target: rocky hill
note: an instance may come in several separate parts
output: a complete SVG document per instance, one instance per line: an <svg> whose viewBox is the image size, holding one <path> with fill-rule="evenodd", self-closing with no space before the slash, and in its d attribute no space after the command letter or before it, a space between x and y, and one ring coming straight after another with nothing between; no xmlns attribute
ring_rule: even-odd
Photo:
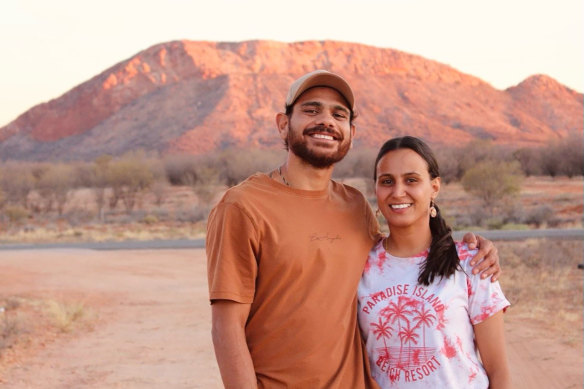
<svg viewBox="0 0 584 389"><path fill-rule="evenodd" d="M275 113L282 110L287 87L295 78L308 71L323 68L343 75L355 89L358 110L356 146L377 146L390 137L403 134L421 136L435 144L461 144L476 138L489 139L502 144L535 145L583 131L584 97L543 74L533 76L518 85L502 91L477 78L440 63L395 50L334 41L313 41L290 43L267 41L250 41L237 43L174 41L156 45L110 68L59 97L30 109L0 130L0 159L39 160L89 160L106 153L116 155L138 148L166 153L203 153L229 147L266 148L281 147L274 123Z"/></svg>

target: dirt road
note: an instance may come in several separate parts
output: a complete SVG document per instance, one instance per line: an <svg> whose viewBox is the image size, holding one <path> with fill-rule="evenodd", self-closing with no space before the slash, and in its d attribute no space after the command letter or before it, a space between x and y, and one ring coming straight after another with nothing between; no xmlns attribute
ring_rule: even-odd
<svg viewBox="0 0 584 389"><path fill-rule="evenodd" d="M61 250L0 251L0 297L17 296L29 299L50 299L68 302L83 302L90 325L39 343L31 342L25 352L0 371L0 387L5 388L222 388L210 341L210 310L208 302L204 250L97 251L76 249ZM545 330L515 320L511 309L506 316L511 366L516 388L535 389L556 389L581 388L583 381L583 365L582 344L566 345L553 340Z"/></svg>

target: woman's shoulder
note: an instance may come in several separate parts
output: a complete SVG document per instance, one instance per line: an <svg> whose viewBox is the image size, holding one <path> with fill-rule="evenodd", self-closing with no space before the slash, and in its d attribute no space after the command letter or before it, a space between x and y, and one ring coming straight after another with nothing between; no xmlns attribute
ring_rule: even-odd
<svg viewBox="0 0 584 389"><path fill-rule="evenodd" d="M478 249L470 249L467 244L461 241L456 241L455 244L458 256L461 263L469 263L471 259L475 256L478 251Z"/></svg>

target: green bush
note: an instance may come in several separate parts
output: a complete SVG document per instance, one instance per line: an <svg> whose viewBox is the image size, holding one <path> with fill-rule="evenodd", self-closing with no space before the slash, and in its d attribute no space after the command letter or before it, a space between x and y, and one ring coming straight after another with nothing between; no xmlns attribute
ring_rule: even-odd
<svg viewBox="0 0 584 389"><path fill-rule="evenodd" d="M509 197L513 197L519 193L523 179L523 175L517 162L493 161L488 161L481 162L467 170L462 178L461 182L464 190L479 198L487 208L491 209L504 200Z"/></svg>
<svg viewBox="0 0 584 389"><path fill-rule="evenodd" d="M23 207L19 205L10 205L12 206L7 206L4 211L4 213L8 218L11 223L18 223L25 219L29 216L29 212Z"/></svg>

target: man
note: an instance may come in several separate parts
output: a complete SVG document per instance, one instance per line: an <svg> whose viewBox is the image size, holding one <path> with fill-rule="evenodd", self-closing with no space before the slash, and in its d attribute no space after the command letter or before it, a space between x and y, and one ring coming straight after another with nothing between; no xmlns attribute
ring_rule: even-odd
<svg viewBox="0 0 584 389"><path fill-rule="evenodd" d="M338 75L321 70L306 74L292 84L286 99L286 112L277 114L276 124L288 151L286 162L269 174L256 174L228 191L209 216L207 240L208 272L215 351L225 388L300 388L355 389L376 387L369 374L357 321L356 289L369 251L378 236L378 224L367 202L358 190L331 180L334 164L342 159L350 148L355 133L353 92L347 82ZM495 249L491 259L478 264L481 270L494 263L486 274L499 273ZM480 243L483 251L493 245Z"/></svg>

